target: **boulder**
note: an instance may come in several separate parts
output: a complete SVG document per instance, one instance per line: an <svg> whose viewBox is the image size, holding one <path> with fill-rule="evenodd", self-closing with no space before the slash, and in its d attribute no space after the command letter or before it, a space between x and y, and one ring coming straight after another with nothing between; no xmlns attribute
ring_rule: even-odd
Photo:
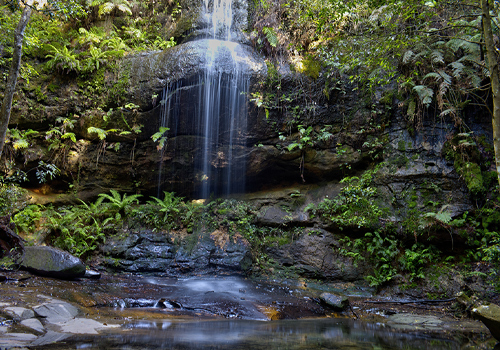
<svg viewBox="0 0 500 350"><path fill-rule="evenodd" d="M34 318L28 318L30 319L26 319L20 322L21 324L22 325L26 327L36 331L37 332L42 333L46 330L45 329L43 325L38 319Z"/></svg>
<svg viewBox="0 0 500 350"><path fill-rule="evenodd" d="M5 308L6 313L13 317L14 319L19 320L24 320L29 319L34 317L35 315L33 311L29 309L21 307L16 307L12 306L14 307L9 307Z"/></svg>
<svg viewBox="0 0 500 350"><path fill-rule="evenodd" d="M490 304L484 304L476 307L472 309L473 316L483 322L490 331L493 337L499 341L500 341L500 306L494 304L488 303Z"/></svg>
<svg viewBox="0 0 500 350"><path fill-rule="evenodd" d="M44 318L47 323L63 323L68 321L76 317L79 312L77 308L70 304L62 301L56 300L51 301L37 306L33 308L34 311L37 316Z"/></svg>
<svg viewBox="0 0 500 350"><path fill-rule="evenodd" d="M86 269L85 266L81 260L67 252L56 248L44 246L25 246L25 252L21 266L26 269L36 274L44 276L66 279L73 279L85 276Z"/></svg>
<svg viewBox="0 0 500 350"><path fill-rule="evenodd" d="M334 310L338 311L342 311L346 309L349 305L349 301L347 297L343 296L341 296L329 293L322 293L320 296L320 300Z"/></svg>

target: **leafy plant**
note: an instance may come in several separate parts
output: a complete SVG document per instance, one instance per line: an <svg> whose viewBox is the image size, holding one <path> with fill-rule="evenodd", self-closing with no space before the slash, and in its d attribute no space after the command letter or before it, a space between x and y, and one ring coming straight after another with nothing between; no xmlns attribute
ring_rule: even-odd
<svg viewBox="0 0 500 350"><path fill-rule="evenodd" d="M91 45L89 51L90 56L84 60L84 63L82 71L88 72L92 72L98 70L103 65L107 63L110 58L117 57L122 57L126 51L122 50L115 50L103 51L99 48Z"/></svg>
<svg viewBox="0 0 500 350"><path fill-rule="evenodd" d="M120 195L116 190L110 189L111 195L107 194L99 194L99 197L103 198L108 200L110 205L111 209L121 214L126 214L131 211L131 207L134 203L138 203L138 198L143 196L139 194L129 195L126 194Z"/></svg>
<svg viewBox="0 0 500 350"><path fill-rule="evenodd" d="M130 2L126 0L87 0L90 6L98 6L98 13L99 17L104 16L110 15L114 12L112 11L121 12L132 16L131 6Z"/></svg>
<svg viewBox="0 0 500 350"><path fill-rule="evenodd" d="M376 189L370 185L376 173L380 168L381 164L374 169L366 171L360 178L356 176L343 178L340 182L345 185L341 190L338 196L332 199L326 198L315 207L311 207L305 208L315 215L319 214L325 219L338 225L341 230L348 227L367 228L373 228L378 226L383 215L383 211L374 200L376 195Z"/></svg>
<svg viewBox="0 0 500 350"><path fill-rule="evenodd" d="M154 142L158 142L157 149L159 150L163 150L167 141L167 133L170 129L167 127L160 126L159 131L152 135L151 137Z"/></svg>
<svg viewBox="0 0 500 350"><path fill-rule="evenodd" d="M49 69L54 69L58 70L62 73L66 73L68 74L72 72L77 73L82 71L81 64L74 52L69 50L67 46L63 46L62 49L59 49L53 45L47 43L47 48L50 53L45 56L50 59L46 64Z"/></svg>

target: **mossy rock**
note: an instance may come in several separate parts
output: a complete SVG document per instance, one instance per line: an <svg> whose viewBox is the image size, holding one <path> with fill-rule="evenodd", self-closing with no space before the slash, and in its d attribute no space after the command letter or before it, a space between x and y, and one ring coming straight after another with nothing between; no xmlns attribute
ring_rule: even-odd
<svg viewBox="0 0 500 350"><path fill-rule="evenodd" d="M480 166L476 163L472 162L463 162L459 160L455 160L455 168L457 171L463 178L469 190L472 194L477 194L483 192L484 188L483 179Z"/></svg>
<svg viewBox="0 0 500 350"><path fill-rule="evenodd" d="M322 63L318 60L315 59L311 57L309 57L304 59L295 66L296 71L297 71L310 77L314 79L318 78L322 68Z"/></svg>

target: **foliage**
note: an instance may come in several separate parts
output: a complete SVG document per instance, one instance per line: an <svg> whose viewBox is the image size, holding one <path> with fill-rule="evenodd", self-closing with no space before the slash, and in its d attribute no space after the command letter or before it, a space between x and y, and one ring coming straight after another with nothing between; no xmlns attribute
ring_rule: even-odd
<svg viewBox="0 0 500 350"><path fill-rule="evenodd" d="M0 216L11 215L25 207L27 203L27 195L26 190L23 189L17 184L18 180L13 180L11 176L0 176ZM23 173L23 178L25 176Z"/></svg>
<svg viewBox="0 0 500 350"><path fill-rule="evenodd" d="M132 209L131 210L131 205L138 202L138 198L143 196L139 194L129 195L125 194L121 195L115 190L111 189L110 191L111 195L107 194L99 194L99 198L100 197L109 201L108 205L111 211L121 214L121 215L130 213Z"/></svg>
<svg viewBox="0 0 500 350"><path fill-rule="evenodd" d="M342 179L341 182L344 186L341 190L338 196L332 199L326 198L315 207L311 206L305 208L315 215L319 215L332 223L335 223L340 229L352 227L371 229L380 225L380 220L383 216L383 211L375 201L376 193L376 188L371 186L372 181L381 166L381 164L375 168L367 171L360 177L355 176Z"/></svg>
<svg viewBox="0 0 500 350"><path fill-rule="evenodd" d="M54 69L59 71L59 72L68 74L73 72L74 73L79 73L82 69L80 61L77 57L77 55L66 46L64 46L60 49L51 44L47 44L47 49L50 53L45 56L50 59L46 64L49 69Z"/></svg>
<svg viewBox="0 0 500 350"><path fill-rule="evenodd" d="M132 15L131 6L130 2L126 0L110 0L112 1L104 0L87 0L90 6L94 6L98 7L98 15L99 17L108 15L112 14L113 11L120 12L130 15Z"/></svg>
<svg viewBox="0 0 500 350"><path fill-rule="evenodd" d="M167 133L170 129L167 127L160 126L159 131L155 133L151 136L151 138L154 142L158 142L157 149L159 150L163 150L166 144L167 140Z"/></svg>

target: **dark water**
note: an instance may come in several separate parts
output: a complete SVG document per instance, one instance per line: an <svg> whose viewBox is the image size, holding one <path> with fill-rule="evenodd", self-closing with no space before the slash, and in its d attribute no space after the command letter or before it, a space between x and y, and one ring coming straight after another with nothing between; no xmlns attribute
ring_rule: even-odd
<svg viewBox="0 0 500 350"><path fill-rule="evenodd" d="M41 347L36 349L205 349L237 350L241 349L260 350L283 349L396 349L462 349L462 341L423 334L414 334L397 332L387 326L343 319L294 320L266 322L262 321L228 320L191 322L173 321L152 322L148 321L138 321L124 325L125 331L122 329L119 333L96 336L86 336L68 339L58 344Z"/></svg>

